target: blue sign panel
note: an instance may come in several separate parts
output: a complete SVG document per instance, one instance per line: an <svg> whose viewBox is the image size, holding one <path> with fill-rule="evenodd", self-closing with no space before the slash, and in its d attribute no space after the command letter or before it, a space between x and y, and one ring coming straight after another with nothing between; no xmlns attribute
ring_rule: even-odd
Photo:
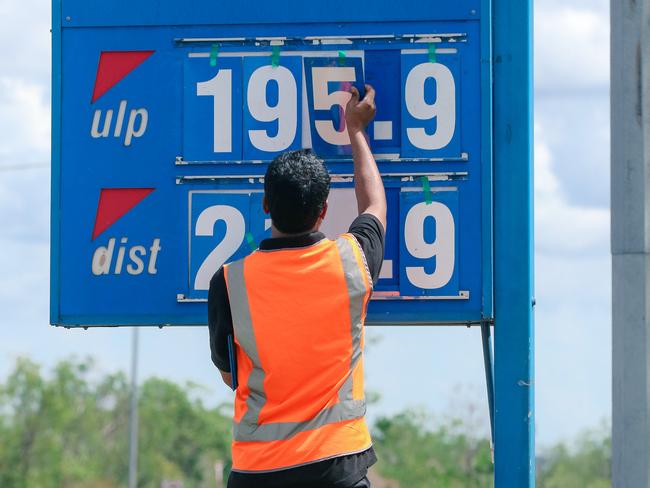
<svg viewBox="0 0 650 488"><path fill-rule="evenodd" d="M368 132L374 153L387 155L392 154L399 154L401 149L401 98L394 95L401 92L401 53L395 50L366 51L364 58L365 79L367 83L373 86L376 91L376 114L375 119L368 128Z"/></svg>
<svg viewBox="0 0 650 488"><path fill-rule="evenodd" d="M344 115L350 87L371 83L376 89L377 115L367 131L386 188L388 208L384 264L368 311L368 323L397 324L421 323L466 324L492 317L491 232L491 139L483 96L490 93L490 71L482 62L484 19L479 0L403 2L398 13L391 2L381 1L371 12L337 1L315 6L287 0L285 9L268 10L264 2L225 6L217 17L210 2L195 1L191 10L178 3L144 0L129 14L120 9L99 16L81 0L65 0L54 8L65 15L54 24L52 287L51 323L65 326L206 324L210 278L223 264L251 253L270 232L270 219L262 209L263 177L268 163L281 152L310 147L325 161L333 177L328 214L322 229L330 238L346 231L356 215L351 154ZM349 22L332 22L332 9L349 12Z"/></svg>

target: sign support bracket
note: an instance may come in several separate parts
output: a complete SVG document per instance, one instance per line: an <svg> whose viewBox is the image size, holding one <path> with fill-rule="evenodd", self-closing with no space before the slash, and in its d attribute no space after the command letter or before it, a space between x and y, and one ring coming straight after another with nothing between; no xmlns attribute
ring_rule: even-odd
<svg viewBox="0 0 650 488"><path fill-rule="evenodd" d="M493 357L493 353L491 327L491 323L487 320L483 320L480 325L481 329L482 344L487 393L489 411L492 449L494 449L495 434L494 427L494 380Z"/></svg>

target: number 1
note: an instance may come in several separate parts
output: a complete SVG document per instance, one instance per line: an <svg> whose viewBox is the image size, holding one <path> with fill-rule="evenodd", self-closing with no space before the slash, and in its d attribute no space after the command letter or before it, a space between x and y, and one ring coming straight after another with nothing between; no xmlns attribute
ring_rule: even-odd
<svg viewBox="0 0 650 488"><path fill-rule="evenodd" d="M214 105L213 110L213 153L228 153L232 151L232 70L228 69L221 69L213 79L203 82L197 83L197 96L212 96Z"/></svg>

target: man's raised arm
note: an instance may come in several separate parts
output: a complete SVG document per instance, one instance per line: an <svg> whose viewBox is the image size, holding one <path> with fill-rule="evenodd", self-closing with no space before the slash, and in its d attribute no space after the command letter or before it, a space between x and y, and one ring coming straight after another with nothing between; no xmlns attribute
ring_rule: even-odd
<svg viewBox="0 0 650 488"><path fill-rule="evenodd" d="M368 124L373 120L376 110L374 101L375 91L370 85L366 85L366 95L360 102L358 89L351 87L352 96L346 107L346 125L353 151L355 190L359 214L367 213L375 216L386 230L386 199L383 183L373 155L370 149L365 131Z"/></svg>

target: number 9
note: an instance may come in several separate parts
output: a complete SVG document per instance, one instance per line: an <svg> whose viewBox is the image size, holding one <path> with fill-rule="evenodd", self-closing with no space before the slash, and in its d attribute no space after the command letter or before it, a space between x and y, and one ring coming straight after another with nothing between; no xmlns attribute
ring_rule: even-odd
<svg viewBox="0 0 650 488"><path fill-rule="evenodd" d="M455 264L455 225L452 212L447 206L439 202L432 202L428 204L422 201L411 208L406 217L404 227L404 237L407 250L413 257L426 260L436 257L435 271L429 275L422 266L406 267L405 271L408 279L413 285L419 288L432 290L441 288L448 284L453 275ZM434 218L436 227L436 239L430 243L424 239L424 226L427 218Z"/></svg>
<svg viewBox="0 0 650 488"><path fill-rule="evenodd" d="M417 120L430 120L437 117L437 128L433 134L428 134L424 127L410 127L406 129L408 139L415 147L425 150L437 150L446 147L453 139L456 123L456 88L452 72L443 64L427 62L417 65L409 72L405 84L405 100L407 111ZM430 78L434 79L436 84L436 101L432 104L428 104L425 99L425 81Z"/></svg>
<svg viewBox="0 0 650 488"><path fill-rule="evenodd" d="M254 71L249 80L247 94L247 101L251 116L261 122L269 122L278 121L278 131L274 137L270 137L267 130L249 130L248 135L253 146L262 151L269 152L276 152L283 151L290 147L294 140L297 132L298 106L298 101L296 81L290 70L282 66L264 66ZM278 100L275 106L269 106L266 96L266 88L268 83L273 80L278 84Z"/></svg>

